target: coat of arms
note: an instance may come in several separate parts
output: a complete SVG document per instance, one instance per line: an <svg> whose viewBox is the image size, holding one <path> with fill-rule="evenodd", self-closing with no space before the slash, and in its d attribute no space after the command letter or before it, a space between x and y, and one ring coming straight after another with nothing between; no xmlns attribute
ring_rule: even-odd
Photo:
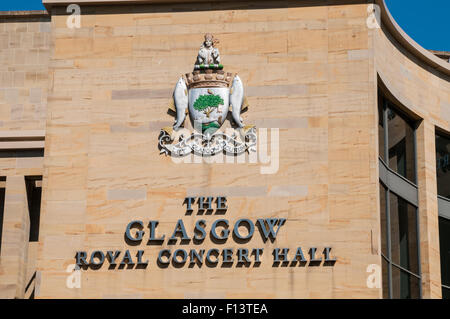
<svg viewBox="0 0 450 319"><path fill-rule="evenodd" d="M248 107L242 82L238 75L224 71L224 67L221 63L219 50L215 46L218 41L210 34L206 34L205 39L198 53L193 72L181 76L175 87L173 95L173 102L169 107L176 115L173 127L162 128L159 139L159 146L162 153L178 156L184 156L193 153L204 156L210 156L222 152L237 155L245 152L255 151L256 141L256 128L252 125L244 125L240 113ZM176 134L186 123L188 114L194 132L186 136L186 133ZM231 127L235 129L232 134L226 134L220 130L228 117L231 121Z"/></svg>

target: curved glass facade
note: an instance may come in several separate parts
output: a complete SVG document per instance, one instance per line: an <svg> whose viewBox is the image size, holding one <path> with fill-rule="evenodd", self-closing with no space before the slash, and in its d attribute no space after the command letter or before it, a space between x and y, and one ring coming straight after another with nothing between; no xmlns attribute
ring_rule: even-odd
<svg viewBox="0 0 450 319"><path fill-rule="evenodd" d="M415 151L415 140L413 123L410 121L397 110L390 101L384 98L382 112L384 116L384 122L383 126L384 130L384 136L383 136L385 148L384 152L386 152L383 157L389 168L410 181L414 183L416 182Z"/></svg>
<svg viewBox="0 0 450 319"><path fill-rule="evenodd" d="M440 248L441 270L442 296L445 299L450 299L450 138L440 134L436 134L436 164L437 186L439 213L439 236Z"/></svg>
<svg viewBox="0 0 450 319"><path fill-rule="evenodd" d="M450 238L450 220L443 217L439 217L439 231L440 247L441 269L442 296L443 299L450 299Z"/></svg>
<svg viewBox="0 0 450 319"><path fill-rule="evenodd" d="M446 198L450 200L450 138L442 135L436 134L436 161L437 183L437 189L438 195Z"/></svg>
<svg viewBox="0 0 450 319"><path fill-rule="evenodd" d="M421 298L421 277L419 251L418 216L417 199L413 202L410 195L402 197L402 189L405 189L405 194L412 189L417 197L416 174L415 138L414 123L398 111L391 102L381 96L379 100L379 142L380 162L385 168L387 177L380 176L380 215L381 229L383 288L383 298Z"/></svg>

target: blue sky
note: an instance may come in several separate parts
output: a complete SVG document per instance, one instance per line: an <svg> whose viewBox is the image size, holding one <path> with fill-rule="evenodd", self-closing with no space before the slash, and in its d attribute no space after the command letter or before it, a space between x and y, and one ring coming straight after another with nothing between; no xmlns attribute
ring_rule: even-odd
<svg viewBox="0 0 450 319"><path fill-rule="evenodd" d="M422 46L427 49L450 51L450 0L385 0L389 10L396 21L407 34Z"/></svg>
<svg viewBox="0 0 450 319"><path fill-rule="evenodd" d="M385 0L391 13L397 22L403 29L406 33L422 46L427 49L450 51L450 0ZM40 0L0 0L0 11L13 10L39 10L44 8Z"/></svg>

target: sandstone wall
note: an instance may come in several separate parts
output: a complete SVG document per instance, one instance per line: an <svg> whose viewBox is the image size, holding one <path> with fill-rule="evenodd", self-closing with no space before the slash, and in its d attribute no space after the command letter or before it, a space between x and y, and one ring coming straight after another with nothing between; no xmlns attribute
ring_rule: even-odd
<svg viewBox="0 0 450 319"><path fill-rule="evenodd" d="M424 297L441 298L441 289L438 216L436 178L436 162L435 131L440 130L448 133L450 129L450 85L449 76L437 71L425 64L402 47L384 27L380 29L374 29L373 35L374 51L374 61L381 86L387 89L393 100L414 118L422 120L417 130L417 163L419 195L419 204L421 252L421 261L423 281L422 289Z"/></svg>
<svg viewBox="0 0 450 319"><path fill-rule="evenodd" d="M95 297L173 297L380 298L381 290L367 288L367 265L380 264L376 116L376 76L373 63L373 41L366 25L367 5L289 5L285 2L247 2L249 3L203 4L194 9L188 4L129 7L82 7L81 29L68 29L63 9L55 9L52 19L52 39L55 53L51 56L46 146L39 268L42 276L39 297ZM279 169L275 174L261 175L261 164L174 164L170 158L160 154L157 145L160 128L173 124L173 117L167 113L167 106L177 79L191 70L205 32L210 32L220 39L219 47L225 69L240 74L251 108L243 114L244 122L267 128L279 128ZM177 219L182 218L190 234L198 218L206 219L208 225L218 218L228 218L232 224L244 216L251 219L275 217L288 219L274 243L264 242L256 235L244 246L230 239L224 244L213 244L209 238L201 245L173 245L170 249L264 247L261 265L257 267L190 267L160 269L154 262L158 251L167 246L127 245L124 240L125 226L132 220L159 220L158 233L170 236ZM151 263L146 269L108 269L107 263L99 269L83 271L81 289L66 288L67 267L75 262L75 251L103 250L144 250ZM299 245L305 248L330 246L337 263L333 266L276 267L272 265L271 248L285 247L295 250ZM184 214L183 198L189 195L227 195L229 208L225 216Z"/></svg>
<svg viewBox="0 0 450 319"><path fill-rule="evenodd" d="M45 129L47 101L48 71L50 52L51 29L50 24L50 17L43 14L23 14L14 13L0 13L0 130L41 130Z"/></svg>

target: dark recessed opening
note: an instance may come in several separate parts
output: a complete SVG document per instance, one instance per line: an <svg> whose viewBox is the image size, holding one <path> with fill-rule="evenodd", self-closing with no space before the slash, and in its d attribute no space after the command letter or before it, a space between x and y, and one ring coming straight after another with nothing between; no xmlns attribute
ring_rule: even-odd
<svg viewBox="0 0 450 319"><path fill-rule="evenodd" d="M44 155L44 149L21 149L17 150L0 150L0 158L18 158L37 157L43 157Z"/></svg>
<svg viewBox="0 0 450 319"><path fill-rule="evenodd" d="M30 222L30 231L29 242L37 242L39 239L40 210L41 203L42 184L42 176L26 176L25 180L27 192L28 203Z"/></svg>
<svg viewBox="0 0 450 319"><path fill-rule="evenodd" d="M3 220L4 211L5 195L5 188L3 184L1 187L0 185L0 250L1 252L2 242L2 238ZM0 182L4 182L2 183L4 184L6 180L6 177L0 177Z"/></svg>

